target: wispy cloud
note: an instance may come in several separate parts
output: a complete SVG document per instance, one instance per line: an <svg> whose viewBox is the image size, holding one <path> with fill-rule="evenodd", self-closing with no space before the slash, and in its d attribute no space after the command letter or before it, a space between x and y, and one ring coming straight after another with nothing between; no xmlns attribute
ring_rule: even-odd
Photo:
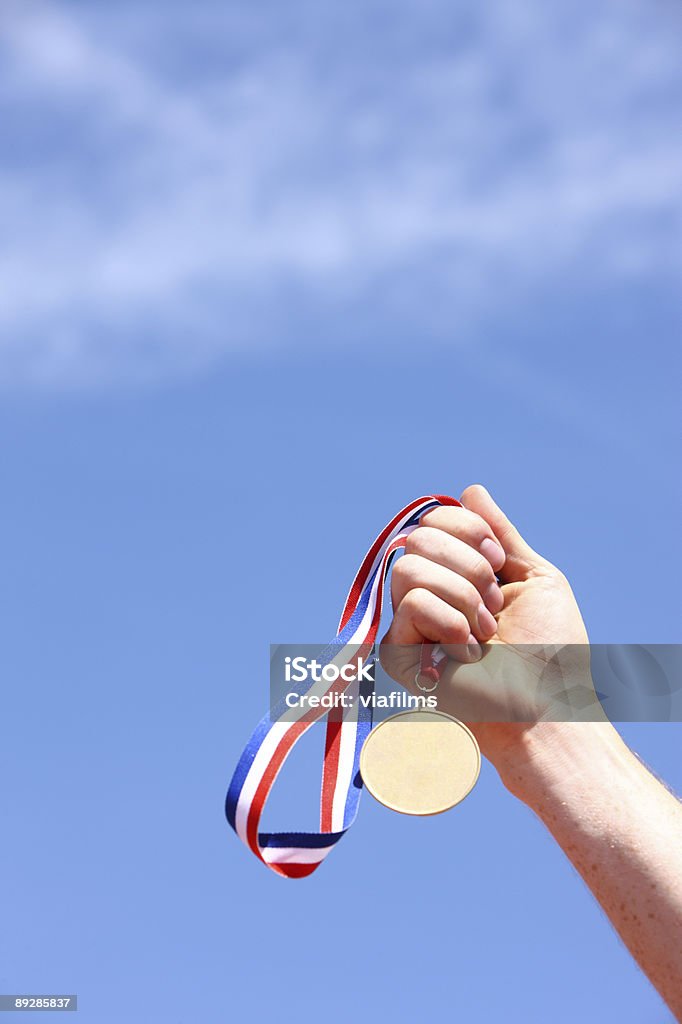
<svg viewBox="0 0 682 1024"><path fill-rule="evenodd" d="M135 5L133 22L126 10L18 0L4 5L0 29L0 94L5 152L0 182L0 381L50 381L156 372L206 359L217 352L267 344L292 291L311 303L347 301L370 291L390 316L407 272L440 294L440 315L474 316L493 291L501 299L568 275L577 280L679 272L682 60L671 8L605 0L583 9L571 3L462 5L412 0L390 10L378 0L364 8L364 23L310 24L311 7L302 0L286 7L308 29L296 39L273 11L203 6Z"/></svg>

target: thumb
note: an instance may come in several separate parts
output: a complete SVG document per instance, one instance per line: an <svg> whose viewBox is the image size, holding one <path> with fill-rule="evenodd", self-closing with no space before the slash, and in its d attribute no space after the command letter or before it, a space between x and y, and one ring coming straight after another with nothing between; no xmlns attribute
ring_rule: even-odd
<svg viewBox="0 0 682 1024"><path fill-rule="evenodd" d="M502 546L506 555L506 561L498 574L505 582L519 582L525 580L533 571L546 566L547 562L526 543L519 532L495 502L486 488L479 484L474 484L465 489L460 499L465 508L476 513L487 522Z"/></svg>

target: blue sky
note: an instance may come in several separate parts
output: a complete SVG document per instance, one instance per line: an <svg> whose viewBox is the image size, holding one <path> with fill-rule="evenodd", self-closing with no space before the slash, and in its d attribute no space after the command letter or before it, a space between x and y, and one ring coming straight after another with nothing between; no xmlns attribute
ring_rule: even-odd
<svg viewBox="0 0 682 1024"><path fill-rule="evenodd" d="M455 812L424 823L392 815L365 797L357 825L315 877L298 885L272 877L242 849L222 818L222 798L236 758L267 703L268 643L329 639L355 567L378 528L409 498L484 481L536 546L569 574L594 642L679 642L679 463L680 199L680 14L671 3L459 3L116 4L28 3L5 3L0 28L0 395L2 678L0 902L0 991L78 991L84 1021L209 1021L276 1014L312 1022L325 1004L332 1020L448 1016L455 1020L664 1022L670 1019L549 837L485 767L475 794ZM296 760L272 811L275 828L312 825L318 756L314 739ZM643 758L680 791L680 725L628 725L622 732Z"/></svg>

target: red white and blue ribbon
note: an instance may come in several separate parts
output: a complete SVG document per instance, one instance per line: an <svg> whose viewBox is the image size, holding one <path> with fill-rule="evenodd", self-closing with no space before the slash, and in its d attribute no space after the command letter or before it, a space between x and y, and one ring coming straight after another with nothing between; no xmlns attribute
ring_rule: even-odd
<svg viewBox="0 0 682 1024"><path fill-rule="evenodd" d="M359 772L359 759L362 746L372 727L371 703L366 710L356 696L371 694L374 683L353 681L349 683L340 678L332 685L324 683L324 692L346 691L354 695L353 707L311 710L305 706L295 712L283 704L262 719L241 755L228 789L225 808L228 821L239 837L264 864L283 877L298 878L312 874L353 823L357 814L362 784ZM380 533L366 555L352 585L345 604L336 636L326 648L320 663L340 666L356 663L359 657L367 658L373 649L380 623L385 582L392 560L426 512L440 505L460 505L455 499L440 494L416 499L400 511ZM294 832L267 833L258 831L267 799L276 778L293 746L314 722L326 715L327 725L320 807L320 830L314 833ZM312 682L305 693L319 692L319 683Z"/></svg>

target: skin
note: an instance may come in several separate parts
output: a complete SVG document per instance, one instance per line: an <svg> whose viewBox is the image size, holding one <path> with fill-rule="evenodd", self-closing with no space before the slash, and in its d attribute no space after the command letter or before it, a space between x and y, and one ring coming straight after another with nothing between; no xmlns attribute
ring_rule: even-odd
<svg viewBox="0 0 682 1024"><path fill-rule="evenodd" d="M391 675L413 692L423 642L439 643L450 657L439 684L439 708L467 722L507 789L539 816L590 888L628 949L678 1019L682 1019L682 806L626 746L594 701L584 722L555 702L556 694L579 682L585 694L592 686L587 632L569 584L562 573L527 544L483 486L473 485L460 496L463 508L441 507L427 514L407 540L405 555L397 561L392 574L393 621L381 647L381 662Z"/></svg>

